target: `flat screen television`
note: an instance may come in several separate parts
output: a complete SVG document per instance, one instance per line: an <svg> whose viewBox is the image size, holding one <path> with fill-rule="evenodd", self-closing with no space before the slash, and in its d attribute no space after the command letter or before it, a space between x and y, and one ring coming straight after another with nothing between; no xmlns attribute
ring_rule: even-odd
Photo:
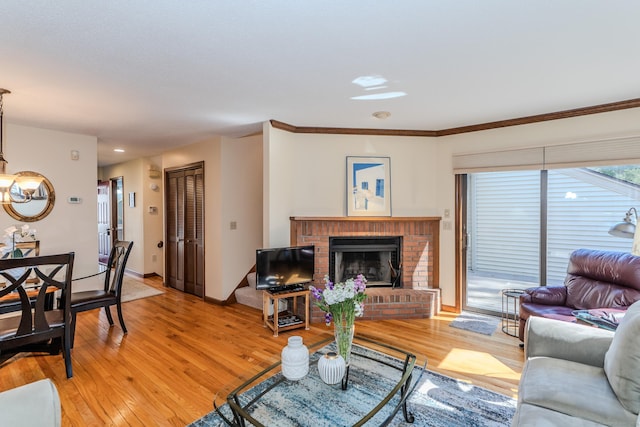
<svg viewBox="0 0 640 427"><path fill-rule="evenodd" d="M294 288L313 281L315 256L314 258L315 247L312 245L307 246L288 247L278 248L265 248L256 250L256 289L283 290Z"/></svg>

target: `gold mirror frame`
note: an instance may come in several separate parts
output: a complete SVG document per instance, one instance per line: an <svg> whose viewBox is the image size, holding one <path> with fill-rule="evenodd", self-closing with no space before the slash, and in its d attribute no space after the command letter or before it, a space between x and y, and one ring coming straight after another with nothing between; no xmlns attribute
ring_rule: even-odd
<svg viewBox="0 0 640 427"><path fill-rule="evenodd" d="M55 203L55 192L53 186L49 180L41 174L31 171L23 171L16 173L16 176L35 176L43 178L39 188L34 194L32 201L25 203L13 203L3 205L4 210L14 219L24 222L34 222L44 219L52 210ZM39 211L33 212L29 209L36 205L32 205L40 202L44 202L44 206ZM12 189L12 194L22 194L20 189L15 183ZM18 188L15 191L14 187Z"/></svg>

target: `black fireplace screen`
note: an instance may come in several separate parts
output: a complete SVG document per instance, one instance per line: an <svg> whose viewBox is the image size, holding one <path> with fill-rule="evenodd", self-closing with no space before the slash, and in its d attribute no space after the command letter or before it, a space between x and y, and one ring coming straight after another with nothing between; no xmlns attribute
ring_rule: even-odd
<svg viewBox="0 0 640 427"><path fill-rule="evenodd" d="M362 274L367 278L367 286L392 287L399 287L401 283L400 278L402 236L392 237L329 237L329 277L334 282L341 282L349 278Z"/></svg>

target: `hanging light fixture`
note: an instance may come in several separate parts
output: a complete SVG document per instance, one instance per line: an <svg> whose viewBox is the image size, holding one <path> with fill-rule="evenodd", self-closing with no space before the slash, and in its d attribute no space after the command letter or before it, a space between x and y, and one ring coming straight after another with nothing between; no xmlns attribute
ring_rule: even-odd
<svg viewBox="0 0 640 427"><path fill-rule="evenodd" d="M6 170L7 161L4 157L3 148L4 131L3 126L3 115L4 111L3 106L3 95L11 93L9 90L0 88L0 204L23 203L31 201L33 195L43 181L41 177L24 176L24 177L7 173ZM14 184L18 186L20 191L25 195L24 199L16 200L11 195L11 190Z"/></svg>

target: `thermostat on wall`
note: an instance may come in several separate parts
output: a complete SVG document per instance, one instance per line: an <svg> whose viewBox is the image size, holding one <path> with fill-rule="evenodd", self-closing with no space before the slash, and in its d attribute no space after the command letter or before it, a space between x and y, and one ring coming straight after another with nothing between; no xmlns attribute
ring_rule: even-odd
<svg viewBox="0 0 640 427"><path fill-rule="evenodd" d="M83 200L79 197L75 196L70 196L68 199L68 203L73 204L80 204L82 201Z"/></svg>

